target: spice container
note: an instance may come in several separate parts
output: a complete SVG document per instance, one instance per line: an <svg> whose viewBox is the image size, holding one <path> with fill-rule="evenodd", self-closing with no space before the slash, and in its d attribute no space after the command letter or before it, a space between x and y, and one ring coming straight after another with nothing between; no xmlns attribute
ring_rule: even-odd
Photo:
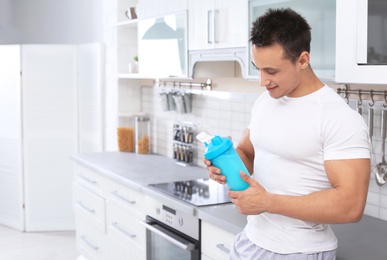
<svg viewBox="0 0 387 260"><path fill-rule="evenodd" d="M136 116L135 119L135 143L136 153L141 154L149 154L151 151L151 147L150 122L150 118L147 116Z"/></svg>
<svg viewBox="0 0 387 260"><path fill-rule="evenodd" d="M134 117L131 115L119 115L118 118L117 136L118 148L120 152L134 152L134 136L135 138L134 129Z"/></svg>
<svg viewBox="0 0 387 260"><path fill-rule="evenodd" d="M196 151L194 139L196 128L194 124L190 122L181 122L173 124L173 157L179 164L188 165L193 163L195 151Z"/></svg>

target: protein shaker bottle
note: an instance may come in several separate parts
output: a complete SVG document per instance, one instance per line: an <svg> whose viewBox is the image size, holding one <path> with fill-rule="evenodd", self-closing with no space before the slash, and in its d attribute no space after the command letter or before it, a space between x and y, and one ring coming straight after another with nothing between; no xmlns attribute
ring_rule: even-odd
<svg viewBox="0 0 387 260"><path fill-rule="evenodd" d="M240 178L240 171L242 171L250 176L250 175L247 169L236 151L233 146L233 143L230 138L215 136L210 139L208 135L203 138L206 133L202 133L197 136L198 140L203 141L206 147L206 152L205 150L204 157L208 160L210 160L213 165L221 170L221 173L226 176L226 182L228 186L231 190L240 191L245 190L250 185Z"/></svg>

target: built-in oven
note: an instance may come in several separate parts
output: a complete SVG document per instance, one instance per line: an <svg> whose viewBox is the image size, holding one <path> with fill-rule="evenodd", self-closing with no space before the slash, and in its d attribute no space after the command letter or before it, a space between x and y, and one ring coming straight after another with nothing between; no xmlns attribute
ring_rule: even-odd
<svg viewBox="0 0 387 260"><path fill-rule="evenodd" d="M205 206L230 202L225 185L221 185L211 180L205 179L200 179L196 180L172 182L168 183L153 184L149 186L160 193L174 198L173 202L166 203L165 200L161 201L149 196L146 197L146 221L141 222L147 229L146 234L147 260L159 260L163 259L174 260L195 260L200 259L201 255L200 236L200 221L195 211L193 206ZM183 201L185 203L175 202L175 199Z"/></svg>
<svg viewBox="0 0 387 260"><path fill-rule="evenodd" d="M199 239L200 221L196 216L182 212L176 208L173 208L149 197L147 197L146 205L148 209L147 214L146 221L140 223L146 227L146 242L147 260L161 260L165 259L172 260L196 260L200 259L200 244Z"/></svg>

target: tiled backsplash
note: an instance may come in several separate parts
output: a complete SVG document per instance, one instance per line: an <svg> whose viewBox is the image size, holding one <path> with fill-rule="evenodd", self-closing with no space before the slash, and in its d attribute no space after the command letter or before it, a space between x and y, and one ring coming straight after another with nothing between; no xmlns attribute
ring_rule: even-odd
<svg viewBox="0 0 387 260"><path fill-rule="evenodd" d="M142 111L149 113L152 119L152 132L153 138L152 146L153 152L173 158L173 123L188 121L196 124L198 132L205 131L211 134L216 134L222 136L231 136L235 145L239 140L240 136L249 124L251 111L254 102L259 94L235 92L207 91L198 91L193 95L192 104L192 113L186 114L179 114L174 111L163 112L159 99L160 88L148 87L142 87ZM385 220L387 220L387 185L381 187L376 184L374 175L372 172L365 214ZM381 109L384 102L376 102L374 106L374 123L373 150L372 169L381 159L381 149L382 143L380 135L381 115ZM205 146L198 142L196 155L194 157L196 165L204 167L202 162ZM363 116L367 123L368 109L368 101L363 101ZM349 105L355 110L357 100L350 100Z"/></svg>

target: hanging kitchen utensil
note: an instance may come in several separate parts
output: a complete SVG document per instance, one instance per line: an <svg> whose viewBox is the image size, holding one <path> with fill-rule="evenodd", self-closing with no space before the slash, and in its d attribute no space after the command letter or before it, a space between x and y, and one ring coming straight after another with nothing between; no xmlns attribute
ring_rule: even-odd
<svg viewBox="0 0 387 260"><path fill-rule="evenodd" d="M370 97L371 101L369 104L368 117L368 119L369 135L371 143L372 146L373 129L374 121L374 111L373 107L375 103L373 99L373 92L371 89L370 93Z"/></svg>
<svg viewBox="0 0 387 260"><path fill-rule="evenodd" d="M386 131L387 109L387 103L385 103L384 105L383 103L381 129L382 149L382 162L378 163L376 167L377 171L375 172L375 176L377 184L381 186L385 184L387 179L386 177L387 171L387 164L385 160L385 151Z"/></svg>
<svg viewBox="0 0 387 260"><path fill-rule="evenodd" d="M183 114L185 113L184 102L184 98L182 93L180 92L175 92L173 96L173 99L176 106L176 112L181 113L179 114Z"/></svg>
<svg viewBox="0 0 387 260"><path fill-rule="evenodd" d="M361 91L359 88L358 95L357 110L357 111L361 116L362 114L362 102L363 104L361 96Z"/></svg>
<svg viewBox="0 0 387 260"><path fill-rule="evenodd" d="M183 95L184 101L184 105L185 113L190 113L192 110L192 101L191 103L192 97L192 93L188 92L185 92Z"/></svg>

